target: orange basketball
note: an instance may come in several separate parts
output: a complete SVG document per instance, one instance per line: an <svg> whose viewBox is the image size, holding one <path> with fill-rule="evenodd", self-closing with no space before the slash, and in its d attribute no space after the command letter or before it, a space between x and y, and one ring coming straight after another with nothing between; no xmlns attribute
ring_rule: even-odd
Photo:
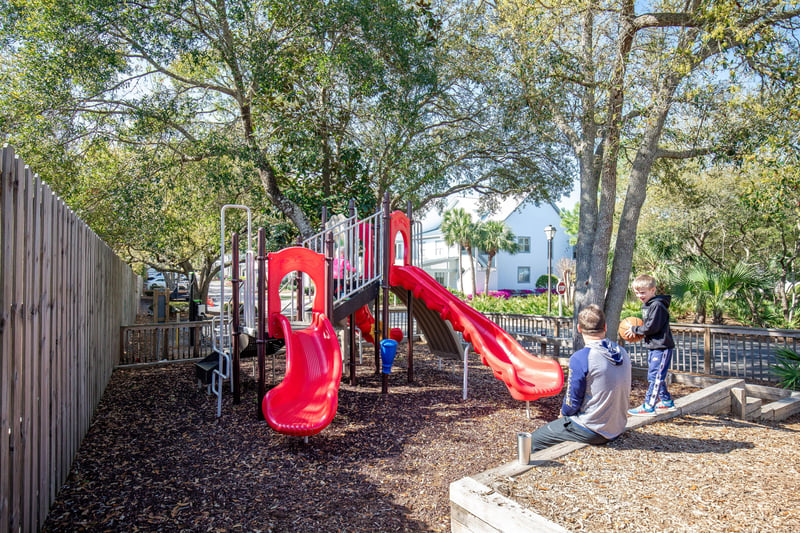
<svg viewBox="0 0 800 533"><path fill-rule="evenodd" d="M632 339L625 339L622 334L630 327L637 326L641 326L643 323L642 319L637 317L632 316L621 320L618 330L619 337L624 340L628 342L637 342L642 340L643 336L639 335L634 336Z"/></svg>

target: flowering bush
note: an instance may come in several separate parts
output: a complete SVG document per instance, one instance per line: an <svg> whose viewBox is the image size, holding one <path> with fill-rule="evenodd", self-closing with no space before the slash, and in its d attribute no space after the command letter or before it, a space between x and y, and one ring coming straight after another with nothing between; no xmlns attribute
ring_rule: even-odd
<svg viewBox="0 0 800 533"><path fill-rule="evenodd" d="M488 293L490 297L501 298L508 300L511 296L511 292L506 290L500 290L498 291L491 291Z"/></svg>

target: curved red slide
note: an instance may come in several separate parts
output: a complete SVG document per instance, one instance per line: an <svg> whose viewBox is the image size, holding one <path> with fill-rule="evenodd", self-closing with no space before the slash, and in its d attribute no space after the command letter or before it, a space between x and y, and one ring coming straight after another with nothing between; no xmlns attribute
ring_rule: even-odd
<svg viewBox="0 0 800 533"><path fill-rule="evenodd" d="M269 255L269 273L267 285L268 328L271 336L285 339L286 355L286 372L282 382L266 394L262 401L262 410L269 425L278 432L291 435L306 436L317 434L330 424L338 409L338 391L342 370L342 361L339 343L332 325L324 312L328 287L324 256L305 248L291 247ZM288 318L280 313L281 305L279 290L280 281L289 273L296 271L306 272L317 287L312 305L312 321L309 327L294 332Z"/></svg>
<svg viewBox="0 0 800 533"><path fill-rule="evenodd" d="M361 333L363 339L370 343L374 343L374 336L373 336L375 325L375 321L373 316L368 307L365 305L357 310L354 314L355 322Z"/></svg>
<svg viewBox="0 0 800 533"><path fill-rule="evenodd" d="M370 343L374 343L375 320L367 305L365 305L357 310L354 314L356 326L359 328L363 339ZM401 328L390 328L388 337L400 343L403 339L403 333Z"/></svg>
<svg viewBox="0 0 800 533"><path fill-rule="evenodd" d="M563 387L563 372L558 361L536 357L530 354L510 335L496 324L452 294L418 266L395 266L390 270L390 283L394 286L400 286L412 292L414 297L424 302L427 307L437 312L445 319L450 321L455 329L462 332L465 340L473 345L475 351L480 354L482 363L491 368L497 378L504 381L514 399L530 401L545 397L557 395Z"/></svg>
<svg viewBox="0 0 800 533"><path fill-rule="evenodd" d="M308 436L316 434L329 425L336 413L338 406L338 391L342 370L342 365L339 344L333 327L324 314L314 312L310 327L294 332L290 322L283 314L276 317L281 327L282 335L286 342L286 374L281 383L267 393L263 400L262 409L266 420L273 429L281 433L299 436Z"/></svg>

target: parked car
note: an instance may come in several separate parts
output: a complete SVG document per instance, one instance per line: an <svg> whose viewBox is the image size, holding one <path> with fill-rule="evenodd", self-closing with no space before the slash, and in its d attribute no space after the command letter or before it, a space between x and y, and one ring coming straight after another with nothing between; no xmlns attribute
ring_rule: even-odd
<svg viewBox="0 0 800 533"><path fill-rule="evenodd" d="M152 290L157 288L164 289L167 287L166 281L164 277L163 273L157 271L153 269L148 269L148 275L147 279L145 283L145 290Z"/></svg>

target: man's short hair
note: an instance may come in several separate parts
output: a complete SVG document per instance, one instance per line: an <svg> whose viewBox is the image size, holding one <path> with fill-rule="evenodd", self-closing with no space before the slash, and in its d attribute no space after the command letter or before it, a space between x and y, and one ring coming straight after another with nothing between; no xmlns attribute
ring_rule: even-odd
<svg viewBox="0 0 800 533"><path fill-rule="evenodd" d="M606 325L604 312L597 304L591 304L581 310L578 316L578 323L581 333L592 335L604 334Z"/></svg>
<svg viewBox="0 0 800 533"><path fill-rule="evenodd" d="M632 287L635 289L647 289L656 287L656 281L654 277L647 274L643 274L636 277L633 282Z"/></svg>

